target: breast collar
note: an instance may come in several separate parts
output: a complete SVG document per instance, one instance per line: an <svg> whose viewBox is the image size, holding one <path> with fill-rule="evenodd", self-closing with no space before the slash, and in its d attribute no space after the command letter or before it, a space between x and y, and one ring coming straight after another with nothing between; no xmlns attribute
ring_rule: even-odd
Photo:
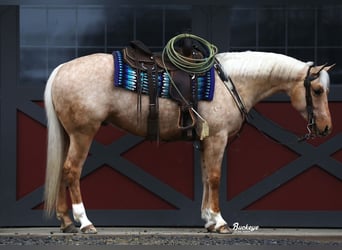
<svg viewBox="0 0 342 250"><path fill-rule="evenodd" d="M220 63L216 57L215 59L214 68L215 68L220 78L224 84L225 86L232 96L241 114L242 118L248 120L249 115L245 105L242 98L239 94L232 80L224 71Z"/></svg>

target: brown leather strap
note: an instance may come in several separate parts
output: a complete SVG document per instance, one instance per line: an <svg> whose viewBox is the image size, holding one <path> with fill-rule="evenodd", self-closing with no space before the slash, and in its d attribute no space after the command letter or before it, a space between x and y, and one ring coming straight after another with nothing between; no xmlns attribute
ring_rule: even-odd
<svg viewBox="0 0 342 250"><path fill-rule="evenodd" d="M159 140L159 115L158 94L158 82L156 72L157 71L152 68L147 71L148 75L149 87L149 106L148 125L147 138L150 140Z"/></svg>

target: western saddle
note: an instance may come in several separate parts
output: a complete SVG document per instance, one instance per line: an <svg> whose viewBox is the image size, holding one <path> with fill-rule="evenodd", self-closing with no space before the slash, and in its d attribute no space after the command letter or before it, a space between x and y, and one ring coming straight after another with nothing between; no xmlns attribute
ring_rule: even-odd
<svg viewBox="0 0 342 250"><path fill-rule="evenodd" d="M140 72L146 72L148 77L149 86L149 106L148 125L147 138L150 140L159 140L159 117L158 94L158 78L157 74L166 70L170 74L171 82L169 91L171 99L178 103L180 112L179 113L178 127L183 131L183 136L187 139L191 140L196 138L195 123L196 125L196 118L192 109L197 109L197 75L192 75L177 68L169 59L166 55L162 56L162 53L154 53L144 44L140 40L130 41L130 46L123 49L123 57L124 61L137 71L137 75L140 75ZM177 52L191 60L193 58L203 58L205 51L200 50L197 46L194 45L191 38L184 38L177 48L176 47ZM142 91L140 79L138 76L137 84L138 111L141 111L141 97Z"/></svg>

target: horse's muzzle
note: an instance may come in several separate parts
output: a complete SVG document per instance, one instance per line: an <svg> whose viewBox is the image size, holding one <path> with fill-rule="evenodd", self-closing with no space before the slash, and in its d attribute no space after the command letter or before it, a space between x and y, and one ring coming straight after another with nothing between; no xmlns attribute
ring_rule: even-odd
<svg viewBox="0 0 342 250"><path fill-rule="evenodd" d="M318 130L317 132L318 136L323 136L321 137L326 136L330 134L332 130L330 126L329 128L328 124L324 129L325 130L320 131L322 130Z"/></svg>

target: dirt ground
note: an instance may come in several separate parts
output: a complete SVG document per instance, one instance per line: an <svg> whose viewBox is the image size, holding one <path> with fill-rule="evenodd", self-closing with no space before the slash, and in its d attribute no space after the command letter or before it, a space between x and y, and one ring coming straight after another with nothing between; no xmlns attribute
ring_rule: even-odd
<svg viewBox="0 0 342 250"><path fill-rule="evenodd" d="M333 246L342 247L342 230L335 229L259 229L252 231L235 231L230 235L223 235L212 233L208 233L202 228L118 228L98 228L98 233L94 235L88 235L80 233L72 234L64 234L60 232L58 228L0 228L0 246L66 246L97 246L120 245L143 245L186 246L222 246L226 245L245 246Z"/></svg>

